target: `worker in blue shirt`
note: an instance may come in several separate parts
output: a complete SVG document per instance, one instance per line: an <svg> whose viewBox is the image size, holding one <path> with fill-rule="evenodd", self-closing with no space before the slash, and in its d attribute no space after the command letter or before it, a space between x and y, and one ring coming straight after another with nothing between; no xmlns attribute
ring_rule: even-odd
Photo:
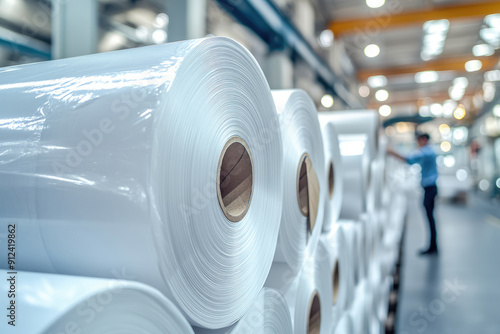
<svg viewBox="0 0 500 334"><path fill-rule="evenodd" d="M387 153L409 164L413 164L418 163L421 167L421 173L422 175L421 184L424 190L424 199L423 203L429 223L430 237L430 243L428 249L420 251L420 255L438 254L436 225L434 215L435 199L437 195L437 188L436 183L438 176L436 161L436 155L433 149L429 143L430 136L424 133L419 133L417 136L417 141L419 148L416 152L407 156L403 156L390 148L387 149Z"/></svg>

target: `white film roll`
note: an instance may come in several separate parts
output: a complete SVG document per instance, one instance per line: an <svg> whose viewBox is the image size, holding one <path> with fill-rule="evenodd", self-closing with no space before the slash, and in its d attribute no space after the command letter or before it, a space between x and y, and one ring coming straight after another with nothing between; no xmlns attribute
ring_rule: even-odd
<svg viewBox="0 0 500 334"><path fill-rule="evenodd" d="M342 162L343 176L343 180L344 184L343 188L342 205L340 215L340 219L351 219L358 220L362 214L367 211L367 194L370 182L370 163L369 154L366 145L367 141L367 137L363 135L340 135L339 140L340 150Z"/></svg>
<svg viewBox="0 0 500 334"><path fill-rule="evenodd" d="M368 245L367 243L366 222L360 221L355 223L357 243L358 251L357 249L358 257L358 271L360 280L364 279L368 273L368 266L369 260L367 257L368 253L367 249Z"/></svg>
<svg viewBox="0 0 500 334"><path fill-rule="evenodd" d="M279 121L269 87L255 59L244 47L231 39L215 37L7 68L0 70L0 99L3 105L0 118L0 211L3 218L0 225L3 232L10 223L17 226L17 269L99 277L113 277L113 272L126 272L128 278L156 287L178 306L192 324L209 328L225 327L235 322L247 311L263 286L272 262L280 223L282 200L282 148ZM0 244L5 242L6 234L1 233ZM7 258L6 248L0 251L2 257Z"/></svg>
<svg viewBox="0 0 500 334"><path fill-rule="evenodd" d="M321 125L325 155L325 169L326 183L328 186L328 190L326 199L323 229L324 232L328 232L334 222L339 219L342 202L343 184L343 171L337 132L332 122L329 121L329 117L324 117L323 113L318 113L318 117Z"/></svg>
<svg viewBox="0 0 500 334"><path fill-rule="evenodd" d="M320 243L327 252L328 261L331 274L331 283L333 291L333 295L331 300L332 304L332 325L335 326L348 304L348 299L350 295L349 289L352 283L350 281L350 271L351 264L349 254L349 246L343 227L339 224L334 224L328 234L324 234L321 236Z"/></svg>
<svg viewBox="0 0 500 334"><path fill-rule="evenodd" d="M325 201L327 189L325 182L323 145L320 127L315 106L310 97L303 90L278 90L272 92L279 118L283 140L283 179L284 184L282 216L275 257L276 262L285 262L297 273L300 269L305 259L313 253L320 236L323 222Z"/></svg>
<svg viewBox="0 0 500 334"><path fill-rule="evenodd" d="M347 312L342 315L342 316L337 325L335 329L334 334L354 334L354 330L352 316Z"/></svg>
<svg viewBox="0 0 500 334"><path fill-rule="evenodd" d="M288 306L285 300L281 294L275 290L267 288L263 288L251 307L237 323L228 328L213 330L202 328L194 328L196 334L227 334L231 333L236 334L289 334L293 333L291 318Z"/></svg>
<svg viewBox="0 0 500 334"><path fill-rule="evenodd" d="M351 308L355 295L355 291L358 284L361 278L360 275L360 261L358 240L358 228L359 222L347 220L339 220L338 224L338 229L341 230L345 238L347 246L346 249L348 254L349 264L347 268L348 285L346 303L344 308Z"/></svg>
<svg viewBox="0 0 500 334"><path fill-rule="evenodd" d="M0 333L25 334L79 333L84 334L130 333L136 330L141 333L161 334L168 333L190 334L194 331L181 313L174 305L157 290L141 283L128 281L38 273L22 272L17 272L11 288L10 282L3 282L0 286L2 306L10 305L10 300L15 300L14 309L16 317L15 326L9 325L7 321L0 322ZM8 298L8 292L12 289L17 292L14 299ZM0 270L2 279L12 277L6 271Z"/></svg>
<svg viewBox="0 0 500 334"><path fill-rule="evenodd" d="M318 334L331 333L331 318L332 306L331 299L333 294L333 290L331 284L331 275L328 260L323 257L327 250L318 250L322 247L320 244L314 255L307 259L301 271L297 274L288 266L284 263L274 263L271 270L265 285L278 291L284 296L287 302L291 316L294 332L296 334Z"/></svg>
<svg viewBox="0 0 500 334"><path fill-rule="evenodd" d="M377 154L379 143L378 144L379 136L379 118L378 113L374 110L347 110L345 111L323 112L321 114L324 118L328 117L334 124L339 135L357 135L361 134L367 136L367 145L369 153L370 161L374 159Z"/></svg>
<svg viewBox="0 0 500 334"><path fill-rule="evenodd" d="M369 323L367 319L366 308L366 303L368 298L369 298L366 292L365 285L365 281L360 281L356 288L353 302L350 308L349 312L352 318L353 322L353 333L358 334L364 334L369 333Z"/></svg>

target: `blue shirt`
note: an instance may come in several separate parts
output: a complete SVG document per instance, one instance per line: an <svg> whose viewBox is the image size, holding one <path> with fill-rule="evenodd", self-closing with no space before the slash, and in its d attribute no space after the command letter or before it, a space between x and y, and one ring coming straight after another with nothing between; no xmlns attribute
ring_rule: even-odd
<svg viewBox="0 0 500 334"><path fill-rule="evenodd" d="M438 176L436 161L436 155L433 149L430 145L427 145L422 147L414 153L407 156L406 160L409 164L413 164L418 163L421 167L421 173L422 175L421 184L423 188L436 185L436 181Z"/></svg>

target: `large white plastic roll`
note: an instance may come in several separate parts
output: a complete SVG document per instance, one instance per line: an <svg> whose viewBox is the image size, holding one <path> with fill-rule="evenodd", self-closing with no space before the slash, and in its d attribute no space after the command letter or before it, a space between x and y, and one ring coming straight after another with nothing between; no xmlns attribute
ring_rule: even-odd
<svg viewBox="0 0 500 334"><path fill-rule="evenodd" d="M275 290L267 288L263 288L254 303L241 319L235 324L228 328L213 330L202 328L194 328L196 334L227 334L231 333L236 334L289 334L293 333L291 318L288 306L285 300L280 293Z"/></svg>
<svg viewBox="0 0 500 334"><path fill-rule="evenodd" d="M343 171L339 145L338 136L335 128L329 117L325 117L322 112L317 114L322 128L322 132L325 155L325 169L326 183L328 186L328 190L326 199L324 220L323 227L323 231L328 232L334 222L339 219L342 202L343 186Z"/></svg>
<svg viewBox="0 0 500 334"><path fill-rule="evenodd" d="M17 233L17 269L112 278L114 273L125 271L130 279L146 283L160 290L180 308L192 324L213 329L228 326L237 321L249 308L263 286L273 259L282 207L282 149L279 123L272 97L264 76L252 55L238 43L226 38L209 38L7 68L0 71L0 99L3 103L0 118L0 213L6 220L0 221L0 243L5 244L7 224L15 224ZM5 246L0 252L1 258L7 258Z"/></svg>
<svg viewBox="0 0 500 334"><path fill-rule="evenodd" d="M370 326L369 317L367 313L367 305L371 305L369 293L366 289L366 285L364 280L360 281L356 288L355 293L354 300L349 311L351 315L353 322L353 333L358 334L365 334L370 332Z"/></svg>
<svg viewBox="0 0 500 334"><path fill-rule="evenodd" d="M278 90L272 92L279 118L283 141L283 174L284 186L282 213L280 229L275 257L275 261L286 262L297 273L300 269L305 259L313 253L319 239L322 228L327 187L325 183L323 142L315 105L309 96L303 90Z"/></svg>
<svg viewBox="0 0 500 334"><path fill-rule="evenodd" d="M351 296L349 291L351 284L351 279L350 274L352 264L350 261L349 246L343 226L339 224L334 224L330 232L321 236L320 243L321 247L317 250L324 249L327 251L327 257L331 274L331 283L333 290L333 295L331 300L332 304L332 322L334 328L348 304L348 298Z"/></svg>
<svg viewBox="0 0 500 334"><path fill-rule="evenodd" d="M340 215L340 219L351 219L358 220L363 213L367 212L367 197L370 181L370 162L369 153L367 147L367 137L364 135L341 135L339 138L340 152L341 154L344 183L343 189L342 204Z"/></svg>
<svg viewBox="0 0 500 334"><path fill-rule="evenodd" d="M359 231L358 233L359 222L346 220L339 220L338 225L343 232L346 241L347 247L346 249L348 254L349 264L347 268L348 286L345 308L351 307L355 296L355 291L357 286L361 279L361 262L359 249Z"/></svg>
<svg viewBox="0 0 500 334"><path fill-rule="evenodd" d="M13 309L6 311L15 316L14 326L8 324L11 318L2 319L0 326L0 333L38 334L67 333L95 334L114 333L172 333L187 334L194 333L190 325L177 308L157 290L141 283L128 281L38 273L18 272L14 281L6 283L5 279L12 276L5 271L0 269L2 280L0 285L2 308L13 305ZM9 291L15 291L13 298L8 297ZM12 299L16 303L11 304Z"/></svg>
<svg viewBox="0 0 500 334"><path fill-rule="evenodd" d="M324 256L326 250L320 250L322 246L320 243L315 254L307 259L298 275L293 272L291 268L284 263L274 263L271 270L265 285L278 291L284 296L288 304L293 326L293 333L298 334L318 334L331 333L331 325L332 301L333 291L331 281L331 273L328 261Z"/></svg>
<svg viewBox="0 0 500 334"><path fill-rule="evenodd" d="M346 312L342 316L337 325L335 329L334 334L352 334L354 333L352 317L350 313Z"/></svg>
<svg viewBox="0 0 500 334"><path fill-rule="evenodd" d="M357 135L362 134L367 136L367 145L369 153L370 161L374 159L377 153L378 147L379 118L378 113L374 110L348 110L344 111L322 112L323 117L327 117L334 123L339 135Z"/></svg>

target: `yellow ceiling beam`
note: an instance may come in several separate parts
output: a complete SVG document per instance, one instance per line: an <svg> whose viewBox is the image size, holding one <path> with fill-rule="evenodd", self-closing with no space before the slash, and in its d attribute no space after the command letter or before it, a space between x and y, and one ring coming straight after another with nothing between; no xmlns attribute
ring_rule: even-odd
<svg viewBox="0 0 500 334"><path fill-rule="evenodd" d="M424 71L446 71L465 72L465 63L472 59L479 59L482 63L481 71L486 71L494 68L499 61L499 57L491 56L489 57L477 57L443 58L425 62L415 65L385 68L363 69L358 70L357 75L359 81L362 82L366 81L369 77L377 75L383 75L387 77L400 75L411 74Z"/></svg>
<svg viewBox="0 0 500 334"><path fill-rule="evenodd" d="M394 2L389 2L386 6L375 12L374 16L358 18L332 21L329 25L329 29L337 36L354 33L366 34L370 35L383 29L392 28L408 25L418 25L430 20L438 20L443 19L454 20L478 17L483 17L490 14L500 13L500 1L484 1L455 5L426 7L425 9L413 11L404 11L398 0Z"/></svg>

